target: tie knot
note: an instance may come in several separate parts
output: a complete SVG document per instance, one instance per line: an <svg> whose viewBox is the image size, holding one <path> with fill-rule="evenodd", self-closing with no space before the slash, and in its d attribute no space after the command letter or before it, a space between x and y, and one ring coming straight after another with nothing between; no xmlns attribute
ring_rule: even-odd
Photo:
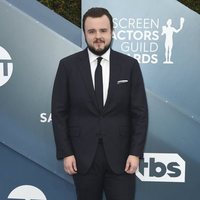
<svg viewBox="0 0 200 200"><path fill-rule="evenodd" d="M103 58L102 57L98 57L97 60L97 64L100 65L100 63Z"/></svg>

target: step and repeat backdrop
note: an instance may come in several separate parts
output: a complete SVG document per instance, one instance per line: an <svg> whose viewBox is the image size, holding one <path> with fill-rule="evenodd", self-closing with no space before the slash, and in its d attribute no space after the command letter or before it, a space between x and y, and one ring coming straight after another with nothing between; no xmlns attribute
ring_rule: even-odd
<svg viewBox="0 0 200 200"><path fill-rule="evenodd" d="M149 128L144 158L137 172L137 183L135 200L163 200L176 199L181 200L198 199L200 195L199 187L200 183L200 159L199 155L200 147L200 89L199 85L200 73L200 36L200 16L175 0L145 0L135 1L127 0L122 2L112 0L108 1L86 0L82 2L82 14L91 7L106 7L112 15L114 24L113 43L113 49L136 58L140 64L144 78L147 93L149 108ZM0 156L1 160L0 171L0 199L51 200L75 200L76 196L72 178L64 173L62 162L56 160L54 142L51 121L51 96L53 83L59 60L86 47L83 38L82 47L78 46L52 28L41 22L40 16L48 20L56 14L36 1L30 1L23 7L23 0L0 0L0 25L1 29L0 38ZM79 34L68 24L65 31L72 35Z"/></svg>

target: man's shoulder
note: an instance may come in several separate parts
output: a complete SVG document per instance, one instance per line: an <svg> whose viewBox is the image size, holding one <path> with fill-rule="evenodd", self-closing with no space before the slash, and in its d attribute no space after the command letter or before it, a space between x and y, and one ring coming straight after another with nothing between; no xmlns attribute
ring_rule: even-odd
<svg viewBox="0 0 200 200"><path fill-rule="evenodd" d="M139 62L134 58L130 56L120 52L113 50L111 51L111 55L120 61L124 62L137 63Z"/></svg>

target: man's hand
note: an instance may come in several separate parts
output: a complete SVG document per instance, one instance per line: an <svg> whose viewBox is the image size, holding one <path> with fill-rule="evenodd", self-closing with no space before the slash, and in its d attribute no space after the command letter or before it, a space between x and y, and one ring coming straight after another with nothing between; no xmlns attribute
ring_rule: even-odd
<svg viewBox="0 0 200 200"><path fill-rule="evenodd" d="M76 174L77 172L76 160L74 156L72 155L73 156L68 156L64 158L64 168L65 172L66 172L70 175Z"/></svg>
<svg viewBox="0 0 200 200"><path fill-rule="evenodd" d="M129 155L126 162L125 171L126 173L131 174L135 173L137 169L139 166L139 157L131 155Z"/></svg>

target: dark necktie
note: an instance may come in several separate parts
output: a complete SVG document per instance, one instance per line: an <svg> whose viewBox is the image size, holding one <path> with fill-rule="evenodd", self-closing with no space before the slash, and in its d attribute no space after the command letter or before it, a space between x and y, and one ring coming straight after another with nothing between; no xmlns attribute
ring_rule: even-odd
<svg viewBox="0 0 200 200"><path fill-rule="evenodd" d="M95 92L96 96L100 109L101 111L103 107L103 88L102 73L102 65L101 67L100 63L102 59L102 57L98 57L97 60L97 65L95 73Z"/></svg>

